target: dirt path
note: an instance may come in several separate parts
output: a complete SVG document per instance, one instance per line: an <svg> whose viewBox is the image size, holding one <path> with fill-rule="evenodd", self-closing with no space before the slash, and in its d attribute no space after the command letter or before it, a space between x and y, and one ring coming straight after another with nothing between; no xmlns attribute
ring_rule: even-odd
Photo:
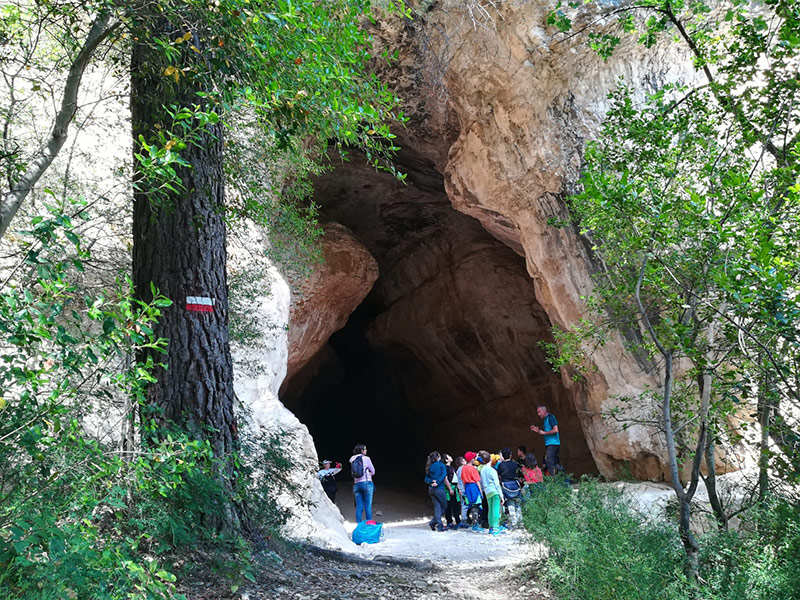
<svg viewBox="0 0 800 600"><path fill-rule="evenodd" d="M532 561L542 549L522 531L513 531L501 536L467 530L432 532L426 524L431 510L419 496L385 492L375 499L376 518L385 523L385 537L379 544L361 546L353 555L303 548L286 553L283 559L275 559L258 569L256 582L241 586L234 594L222 585L197 582L193 589L183 590L189 600L231 599L246 600L543 600L553 600L533 578ZM343 495L336 500L346 517L353 518L352 499ZM351 531L355 524L347 523Z"/></svg>
<svg viewBox="0 0 800 600"><path fill-rule="evenodd" d="M423 518L419 520L385 524L385 537L380 543L372 545L363 545L359 547L358 554L365 557L386 556L416 560L430 561L443 568L460 567L472 568L484 562L492 563L498 566L516 565L525 562L530 562L535 556L536 546L530 543L527 534L519 531L511 531L499 536L490 535L488 531L476 532L469 530L448 531L440 533L431 531L427 525L427 519Z"/></svg>
<svg viewBox="0 0 800 600"><path fill-rule="evenodd" d="M520 531L512 531L500 536L493 536L485 532L474 532L470 530L447 531L440 533L431 531L427 525L432 516L432 508L426 496L395 490L388 490L376 495L374 506L376 520L384 523L385 533L384 539L379 544L359 546L357 552L360 557L386 556L432 562L443 569L460 568L471 570L487 562L496 567L514 566L523 563L530 563L542 549L529 541L528 535ZM337 504L345 517L348 534L355 526L353 519L352 501L345 492L343 499L337 498Z"/></svg>

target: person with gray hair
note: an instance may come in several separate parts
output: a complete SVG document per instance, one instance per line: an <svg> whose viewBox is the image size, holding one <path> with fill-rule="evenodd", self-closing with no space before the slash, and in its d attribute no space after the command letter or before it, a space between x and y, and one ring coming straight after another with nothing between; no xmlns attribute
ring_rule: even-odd
<svg viewBox="0 0 800 600"><path fill-rule="evenodd" d="M545 463L550 475L554 475L559 472L564 470L559 461L560 441L558 423L555 416L548 412L547 407L541 404L537 408L537 414L543 421L542 429L532 424L530 430L543 435L546 449L545 459Z"/></svg>

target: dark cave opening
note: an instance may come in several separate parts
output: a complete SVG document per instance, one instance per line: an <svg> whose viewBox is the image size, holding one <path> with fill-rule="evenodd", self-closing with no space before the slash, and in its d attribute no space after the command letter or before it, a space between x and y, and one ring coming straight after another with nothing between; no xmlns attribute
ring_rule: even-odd
<svg viewBox="0 0 800 600"><path fill-rule="evenodd" d="M394 481L406 483L419 469L419 460L424 463L426 452L417 434L414 415L408 411L403 388L405 376L422 376L393 356L376 350L367 341L366 332L377 310L374 298L368 297L351 316L346 326L332 335L327 345L297 377L308 379L298 396L291 386L284 396L284 401L306 425L313 436L320 460L326 458L346 464L355 443L365 443L380 473L378 480L387 481L386 474ZM348 480L345 472L339 479Z"/></svg>
<svg viewBox="0 0 800 600"><path fill-rule="evenodd" d="M364 300L314 357L285 381L280 398L310 429L319 457L346 463L356 442L365 442L378 470L375 484L414 485L422 480L426 455L434 449L457 456L468 450L511 448L523 443L542 461L544 442L528 426L541 423L536 414L536 405L545 404L558 419L562 436L561 460L567 470L574 473L598 473L585 439L571 394L546 362L540 341L552 341L550 321L537 300L522 257L486 232L477 221L452 209L440 176L429 172L408 186L352 162L344 164L317 182L315 197L324 220L346 226L378 262L379 277ZM338 478L347 483L350 474L345 471Z"/></svg>

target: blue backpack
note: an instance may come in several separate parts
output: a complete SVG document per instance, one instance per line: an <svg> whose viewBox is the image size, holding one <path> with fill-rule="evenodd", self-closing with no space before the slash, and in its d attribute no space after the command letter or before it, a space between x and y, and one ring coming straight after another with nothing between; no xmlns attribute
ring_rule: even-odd
<svg viewBox="0 0 800 600"><path fill-rule="evenodd" d="M363 477L364 473L363 460L363 455L359 455L358 457L351 462L351 474L355 480L356 479Z"/></svg>
<svg viewBox="0 0 800 600"><path fill-rule="evenodd" d="M384 524L364 521L360 521L357 525L352 534L352 540L354 543L359 545L363 543L371 544L378 543L383 536L383 525Z"/></svg>

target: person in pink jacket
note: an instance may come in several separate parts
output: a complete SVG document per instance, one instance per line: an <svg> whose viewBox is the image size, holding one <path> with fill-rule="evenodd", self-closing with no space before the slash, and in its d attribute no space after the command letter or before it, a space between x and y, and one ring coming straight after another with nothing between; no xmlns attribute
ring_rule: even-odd
<svg viewBox="0 0 800 600"><path fill-rule="evenodd" d="M374 485L372 479L375 474L375 469L371 460L367 455L367 447L363 444L357 444L353 450L353 455L350 459L351 473L354 478L354 484L353 491L356 504L356 523L362 522L362 511L365 515L365 519L368 521L372 520L372 501L374 489Z"/></svg>

